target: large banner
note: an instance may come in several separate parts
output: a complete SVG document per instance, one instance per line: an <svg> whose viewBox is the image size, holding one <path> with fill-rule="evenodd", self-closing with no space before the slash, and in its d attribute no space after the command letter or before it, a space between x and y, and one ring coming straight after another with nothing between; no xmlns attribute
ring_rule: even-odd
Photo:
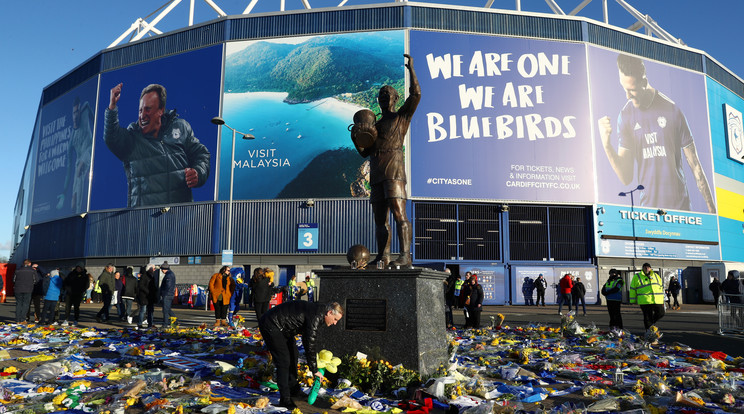
<svg viewBox="0 0 744 414"><path fill-rule="evenodd" d="M600 48L588 47L592 104L597 166L598 202L630 205L632 200L636 206L708 213L716 213L713 183L713 173L704 75ZM635 200L618 195L640 186L644 187L635 194Z"/></svg>
<svg viewBox="0 0 744 414"><path fill-rule="evenodd" d="M376 100L380 86L390 84L404 97L404 31L392 31L235 42L226 45L223 117L227 124L240 132L235 139L233 199L264 199L320 197L365 197L369 195L369 169L367 163L354 148L348 128L353 122L354 113L365 107L380 113ZM232 130L222 127L219 189L218 199L229 199L232 149ZM251 134L256 139L243 139L244 134Z"/></svg>
<svg viewBox="0 0 744 414"><path fill-rule="evenodd" d="M214 180L218 128L209 121L219 113L222 46L214 46L153 61L105 73L101 77L93 179L90 204L92 210L128 207L139 207L214 200ZM113 100L119 99L115 103L116 111L106 111Z"/></svg>
<svg viewBox="0 0 744 414"><path fill-rule="evenodd" d="M593 203L594 191L585 48L581 44L475 35L410 31L410 45L422 91L422 99L411 124L411 194L417 197L463 198Z"/></svg>
<svg viewBox="0 0 744 414"><path fill-rule="evenodd" d="M744 201L744 170L741 157L744 156L744 136L741 114L744 110L744 100L715 81L706 77L708 109L710 114L710 123L715 171L718 176L716 182L716 195L719 219L721 250L721 259L725 261L738 262L744 262L744 212L742 208Z"/></svg>
<svg viewBox="0 0 744 414"><path fill-rule="evenodd" d="M716 173L732 179L740 183L744 182L744 169L742 165L744 153L744 121L741 115L744 110L744 99L735 94L715 81L706 77L708 110L709 111L714 163ZM737 208L740 214L742 209ZM719 202L725 201L719 198ZM726 206L721 206L722 210Z"/></svg>
<svg viewBox="0 0 744 414"><path fill-rule="evenodd" d="M32 222L41 222L81 213L87 210L95 114L97 81L99 77L94 77L81 85L42 108L42 112L38 146L37 147L34 191L32 213Z"/></svg>

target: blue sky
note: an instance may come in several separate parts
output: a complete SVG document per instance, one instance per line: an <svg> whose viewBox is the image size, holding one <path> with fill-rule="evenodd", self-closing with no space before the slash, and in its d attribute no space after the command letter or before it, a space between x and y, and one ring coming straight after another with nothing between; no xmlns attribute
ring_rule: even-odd
<svg viewBox="0 0 744 414"><path fill-rule="evenodd" d="M146 18L166 1L132 0L123 1L79 0L64 2L57 0L36 0L29 2L4 2L1 8L4 20L0 28L0 50L4 61L0 68L0 95L3 99L0 114L0 138L4 151L5 196L0 203L0 257L9 255L12 234L13 210L43 88L47 86L113 42L139 17ZM723 0L701 4L700 0L626 0L643 14L648 14L670 33L691 47L705 51L715 59L738 75L744 77L744 57L740 50L743 37L739 22L744 12L744 2L737 0ZM188 21L189 0L184 0L157 27L164 32L186 26ZM628 28L635 20L614 1L609 0L610 25ZM214 0L228 14L240 14L251 1L247 0ZM196 0L195 23L210 20L218 16L201 0ZM543 0L521 0L523 11L551 12ZM580 15L598 20L602 18L601 0L594 0ZM474 6L483 6L487 0L430 0L426 2ZM277 11L279 0L260 0L253 12ZM308 0L313 8L336 6L341 0ZM496 0L492 7L514 10L515 0ZM556 0L567 14L580 0ZM349 0L346 5L377 3L392 3L392 1ZM286 0L287 9L302 8L301 0Z"/></svg>

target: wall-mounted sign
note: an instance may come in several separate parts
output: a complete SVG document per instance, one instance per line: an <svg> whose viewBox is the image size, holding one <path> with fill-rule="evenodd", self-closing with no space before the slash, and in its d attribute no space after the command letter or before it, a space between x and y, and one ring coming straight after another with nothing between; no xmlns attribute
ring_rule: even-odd
<svg viewBox="0 0 744 414"><path fill-rule="evenodd" d="M742 121L742 113L726 103L724 107L727 141L729 158L740 163L744 163L742 159L744 156L744 136L744 125Z"/></svg>
<svg viewBox="0 0 744 414"><path fill-rule="evenodd" d="M297 247L298 251L318 251L318 223L299 223L297 229L297 241L298 239Z"/></svg>
<svg viewBox="0 0 744 414"><path fill-rule="evenodd" d="M232 266L233 264L233 250L223 250L222 253L221 264L224 266Z"/></svg>

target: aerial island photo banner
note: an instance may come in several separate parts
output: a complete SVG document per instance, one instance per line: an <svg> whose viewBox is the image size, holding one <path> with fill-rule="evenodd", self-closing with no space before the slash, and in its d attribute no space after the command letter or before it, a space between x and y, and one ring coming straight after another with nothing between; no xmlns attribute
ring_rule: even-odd
<svg viewBox="0 0 744 414"><path fill-rule="evenodd" d="M222 117L229 126L240 132L235 138L233 199L276 199L318 197L367 197L369 193L367 161L354 149L348 128L358 110L368 108L376 113L380 112L376 99L380 87L387 84L393 86L404 96L404 31L343 34L233 42L226 44ZM220 166L217 199L229 199L232 150L232 130L222 126L220 145ZM252 135L254 139L245 139L243 135Z"/></svg>

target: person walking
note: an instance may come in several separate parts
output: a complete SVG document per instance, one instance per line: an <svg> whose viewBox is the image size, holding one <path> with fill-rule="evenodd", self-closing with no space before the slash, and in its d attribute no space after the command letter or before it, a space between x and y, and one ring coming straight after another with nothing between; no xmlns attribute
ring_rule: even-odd
<svg viewBox="0 0 744 414"><path fill-rule="evenodd" d="M534 306L533 296L533 292L535 287L534 282L530 277L525 277L522 286L522 292L524 299L524 306Z"/></svg>
<svg viewBox="0 0 744 414"><path fill-rule="evenodd" d="M535 306L545 306L545 294L547 287L547 283L543 276L543 274L539 274L537 279L535 280L534 284L537 295Z"/></svg>
<svg viewBox="0 0 744 414"><path fill-rule="evenodd" d="M57 269L51 271L44 281L45 289L44 304L40 322L43 325L49 325L56 322L54 321L55 311L63 289L63 281L59 274L59 270Z"/></svg>
<svg viewBox="0 0 744 414"><path fill-rule="evenodd" d="M121 296L122 303L124 310L124 316L127 323L132 325L133 321L133 303L137 294L137 287L138 281L136 276L134 274L133 269L130 265L125 271L125 274L123 280L123 288Z"/></svg>
<svg viewBox="0 0 744 414"><path fill-rule="evenodd" d="M74 325L78 324L80 313L80 305L83 299L86 289L89 284L89 274L79 263L67 276L63 282L63 288L65 292L65 316L62 325L66 326L71 323ZM73 319L70 323L70 311L73 310Z"/></svg>
<svg viewBox="0 0 744 414"><path fill-rule="evenodd" d="M478 282L478 278L477 274L472 274L469 280L467 281L465 293L466 293L465 306L466 324L465 329L469 328L478 329L480 326L480 321L483 299L484 297L482 287Z"/></svg>
<svg viewBox="0 0 744 414"><path fill-rule="evenodd" d="M98 279L103 305L101 309L96 316L96 321L100 323L108 322L110 317L110 308L115 290L115 266L110 262L104 269Z"/></svg>
<svg viewBox="0 0 744 414"><path fill-rule="evenodd" d="M671 276L669 282L668 287L672 300L673 298L673 303L669 303L672 310L677 310L681 309L678 299L679 294L681 289L681 285L678 280L676 274L675 276Z"/></svg>
<svg viewBox="0 0 744 414"><path fill-rule="evenodd" d="M721 284L717 277L713 277L713 279L709 285L709 290L711 291L714 298L714 303L716 308L718 308L720 298L721 290Z"/></svg>
<svg viewBox="0 0 744 414"><path fill-rule="evenodd" d="M14 282L14 289L16 300L16 305L15 314L16 323L25 325L27 322L26 320L30 305L33 291L35 285L38 277L37 271L31 267L31 261L27 259L23 261L23 266L15 272L13 280Z"/></svg>
<svg viewBox="0 0 744 414"><path fill-rule="evenodd" d="M564 303L567 304L569 312L572 310L572 297L573 281L571 273L566 273L563 278L560 279L558 288L560 293L558 314L562 316L562 308Z"/></svg>
<svg viewBox="0 0 744 414"><path fill-rule="evenodd" d="M272 288L270 280L266 275L264 269L260 268L256 268L254 271L253 277L251 281L251 288L253 293L254 307L257 320L260 320L263 314L268 311L270 302L272 295Z"/></svg>
<svg viewBox="0 0 744 414"><path fill-rule="evenodd" d="M586 289L581 279L577 277L572 288L571 292L574 308L578 315L578 305L580 301L581 303L583 312L583 316L586 316L586 312L585 299Z"/></svg>
<svg viewBox="0 0 744 414"><path fill-rule="evenodd" d="M609 325L610 329L614 328L623 329L623 325L621 313L622 293L623 293L624 281L620 276L620 272L614 268L609 271L609 278L602 288L601 293L605 296L607 303L607 308L610 320Z"/></svg>
<svg viewBox="0 0 744 414"><path fill-rule="evenodd" d="M162 300L163 320L162 327L165 329L174 324L176 320L176 315L172 310L172 304L174 299L176 286L176 277L174 272L170 268L169 262L165 261L160 267L160 269L164 275L161 283L159 292Z"/></svg>
<svg viewBox="0 0 744 414"><path fill-rule="evenodd" d="M653 271L649 263L644 263L642 267L642 271L635 274L632 279L629 288L629 303L640 305L643 316L644 326L648 334L650 328L656 324L665 314L664 307L664 293L663 282L661 278L657 273Z"/></svg>
<svg viewBox="0 0 744 414"><path fill-rule="evenodd" d="M214 328L227 327L227 314L231 298L235 290L236 285L231 276L229 266L222 266L218 272L212 275L209 282L209 290L215 311L215 319Z"/></svg>

